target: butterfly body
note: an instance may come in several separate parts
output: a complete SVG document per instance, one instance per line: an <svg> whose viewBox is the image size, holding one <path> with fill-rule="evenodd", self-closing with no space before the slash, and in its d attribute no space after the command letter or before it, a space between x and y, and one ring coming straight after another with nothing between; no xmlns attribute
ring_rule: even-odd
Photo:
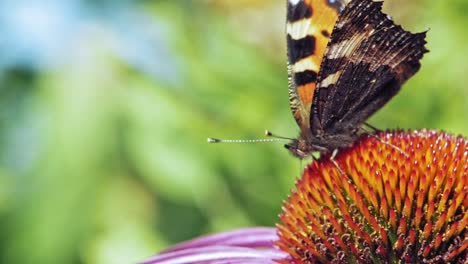
<svg viewBox="0 0 468 264"><path fill-rule="evenodd" d="M346 130L341 133L337 133L318 135L313 135L309 133L305 134L301 134L298 138L285 145L292 155L298 158L303 159L308 158L312 152L318 151L322 153L328 153L334 150L346 147L350 147L355 141L359 135L358 131L354 131Z"/></svg>
<svg viewBox="0 0 468 264"><path fill-rule="evenodd" d="M290 104L293 115L301 130L298 138L284 146L294 155L300 159L309 157L315 150L323 154L352 145L360 135L362 125L374 113L389 101L400 89L402 84L420 69L420 60L425 52L425 33L413 34L404 30L381 11L382 2L375 2L371 0L288 0L287 31L289 86Z"/></svg>

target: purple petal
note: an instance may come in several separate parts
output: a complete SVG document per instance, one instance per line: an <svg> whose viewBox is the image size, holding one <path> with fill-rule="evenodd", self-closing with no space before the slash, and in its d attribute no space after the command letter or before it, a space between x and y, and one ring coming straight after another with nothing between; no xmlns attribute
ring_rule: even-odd
<svg viewBox="0 0 468 264"><path fill-rule="evenodd" d="M142 264L187 264L191 263L204 264L208 264L239 263L266 264L275 263L274 260L285 259L288 254L276 249L263 249L263 250L240 247L224 246L208 246L204 247L190 248L166 253L156 256L141 263Z"/></svg>
<svg viewBox="0 0 468 264"><path fill-rule="evenodd" d="M273 247L273 242L278 240L275 228L263 227L258 227L254 228L246 228L205 236L181 243L163 251L160 253L166 253L191 248L210 246L233 246L255 248L265 247L269 248Z"/></svg>

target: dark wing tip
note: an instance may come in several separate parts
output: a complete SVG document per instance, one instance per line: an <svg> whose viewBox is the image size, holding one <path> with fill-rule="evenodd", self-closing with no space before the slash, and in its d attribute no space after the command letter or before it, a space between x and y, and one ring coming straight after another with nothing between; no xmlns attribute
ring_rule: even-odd
<svg viewBox="0 0 468 264"><path fill-rule="evenodd" d="M342 124L355 125L361 123L391 99L399 90L402 84L414 75L420 68L423 55L429 51L425 48L427 31L416 33L408 32L401 26L394 23L387 15L382 12L382 2L377 2L370 0L354 0L349 3L341 14L333 31L318 77L317 91L314 95L314 100L311 118L311 124L324 129L332 129Z"/></svg>

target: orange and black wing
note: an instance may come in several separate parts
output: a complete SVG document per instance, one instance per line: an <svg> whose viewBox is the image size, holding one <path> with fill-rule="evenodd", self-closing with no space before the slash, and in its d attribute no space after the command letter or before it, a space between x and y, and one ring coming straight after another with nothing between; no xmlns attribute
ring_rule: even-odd
<svg viewBox="0 0 468 264"><path fill-rule="evenodd" d="M310 119L312 134L336 134L345 131L355 130L361 126L363 122L392 98L400 89L402 84L419 70L421 57L427 51L425 47L425 33L413 34L404 30L399 25L395 25L391 19L381 11L382 2L375 2L371 0L350 1L341 14L331 35L331 39L327 47L318 78Z"/></svg>
<svg viewBox="0 0 468 264"><path fill-rule="evenodd" d="M349 0L288 0L287 5L287 42L290 104L292 112L302 131L309 130L310 111L318 74L324 53L333 28L340 12Z"/></svg>

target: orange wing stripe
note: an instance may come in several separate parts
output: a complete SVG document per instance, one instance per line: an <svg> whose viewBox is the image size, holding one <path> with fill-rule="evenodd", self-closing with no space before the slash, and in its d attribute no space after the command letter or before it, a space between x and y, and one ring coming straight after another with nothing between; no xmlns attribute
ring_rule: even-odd
<svg viewBox="0 0 468 264"><path fill-rule="evenodd" d="M291 107L294 116L299 126L303 129L308 129L309 125L310 113L316 85L317 75L320 70L320 66L332 31L338 18L339 9L344 7L344 2L349 2L346 0L301 0L297 1L288 1L288 14L287 31L290 84L290 97Z"/></svg>
<svg viewBox="0 0 468 264"><path fill-rule="evenodd" d="M297 87L297 91L299 98L304 104L309 105L312 103L312 100L316 85L315 83L308 83L310 84L302 85Z"/></svg>

